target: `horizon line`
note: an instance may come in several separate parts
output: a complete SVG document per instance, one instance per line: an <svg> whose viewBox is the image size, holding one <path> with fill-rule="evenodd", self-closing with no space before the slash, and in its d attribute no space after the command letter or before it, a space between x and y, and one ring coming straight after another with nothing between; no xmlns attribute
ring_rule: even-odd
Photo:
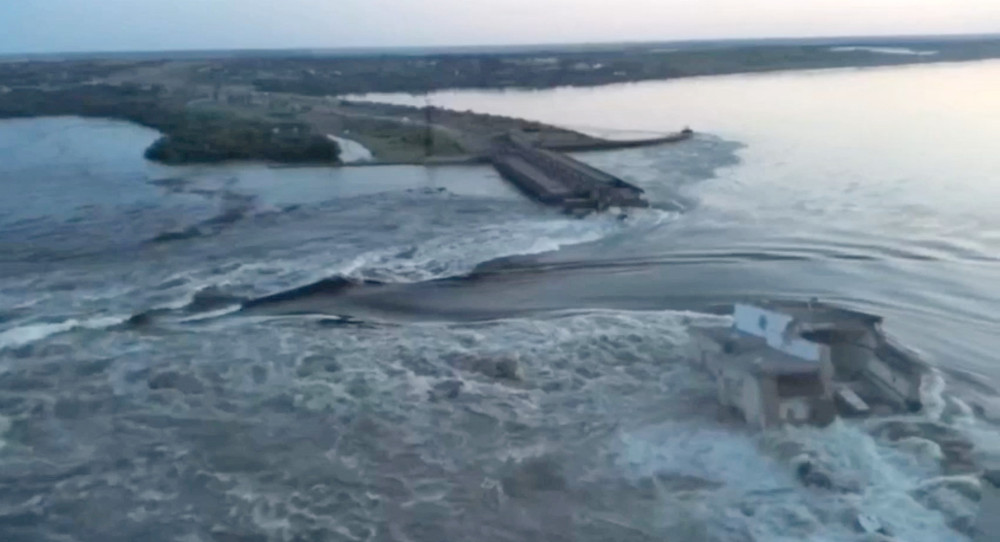
<svg viewBox="0 0 1000 542"><path fill-rule="evenodd" d="M681 44L691 45L719 43L788 42L814 42L821 44L826 41L859 40L897 40L936 39L968 40L983 39L1000 39L1000 32L992 33L895 34L873 35L833 35L705 38L622 41L597 41L485 44L391 45L317 46L295 46L271 48L262 47L232 48L188 48L133 50L121 49L116 50L0 52L0 58L93 57L116 55L138 55L143 56L179 54L281 52L315 53L330 52L347 53L352 52L363 53L381 51L425 51L411 56L425 56L436 52L443 53L449 50L473 49L515 49L542 50L546 48L635 46Z"/></svg>

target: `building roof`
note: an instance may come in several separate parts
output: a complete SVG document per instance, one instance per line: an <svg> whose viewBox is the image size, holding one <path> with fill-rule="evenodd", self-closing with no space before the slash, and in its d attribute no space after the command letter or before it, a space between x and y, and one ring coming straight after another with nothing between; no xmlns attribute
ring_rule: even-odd
<svg viewBox="0 0 1000 542"><path fill-rule="evenodd" d="M752 304L771 310L784 313L801 322L817 324L825 323L836 324L855 323L871 326L882 323L883 317L849 309L818 301L772 300L768 301L756 302Z"/></svg>

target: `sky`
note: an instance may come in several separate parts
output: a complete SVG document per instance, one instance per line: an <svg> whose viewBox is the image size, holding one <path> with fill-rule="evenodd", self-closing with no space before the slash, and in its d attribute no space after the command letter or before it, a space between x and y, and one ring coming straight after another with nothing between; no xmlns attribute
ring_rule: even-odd
<svg viewBox="0 0 1000 542"><path fill-rule="evenodd" d="M1000 0L0 0L0 53L28 53L212 49L433 46L687 40L694 39L999 33L1000 29Z"/></svg>

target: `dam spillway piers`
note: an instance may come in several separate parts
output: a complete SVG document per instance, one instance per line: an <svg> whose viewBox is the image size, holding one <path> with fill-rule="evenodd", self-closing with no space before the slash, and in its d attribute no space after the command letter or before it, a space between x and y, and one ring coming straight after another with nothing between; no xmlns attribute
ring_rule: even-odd
<svg viewBox="0 0 1000 542"><path fill-rule="evenodd" d="M582 215L592 212L600 212L613 207L620 208L648 207L649 203L644 196L644 190L615 176L554 150L542 148L518 133L507 133L493 139L489 160L501 175L526 195L544 204L563 208L568 213ZM689 138L692 134L688 129L668 140L677 141ZM619 146L609 140L609 148Z"/></svg>

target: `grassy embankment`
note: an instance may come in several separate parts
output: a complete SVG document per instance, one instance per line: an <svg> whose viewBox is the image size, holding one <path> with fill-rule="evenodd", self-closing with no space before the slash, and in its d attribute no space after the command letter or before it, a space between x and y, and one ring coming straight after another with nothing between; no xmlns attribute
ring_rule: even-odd
<svg viewBox="0 0 1000 542"><path fill-rule="evenodd" d="M223 162L237 160L262 160L286 163L337 163L339 158L339 147L323 135L316 134L305 123L248 118L220 111L202 111L189 108L181 101L167 97L162 89L123 85L86 84L53 89L31 88L14 88L0 94L0 118L17 118L72 115L126 120L158 130L165 135L146 150L145 155L148 159L171 164Z"/></svg>

